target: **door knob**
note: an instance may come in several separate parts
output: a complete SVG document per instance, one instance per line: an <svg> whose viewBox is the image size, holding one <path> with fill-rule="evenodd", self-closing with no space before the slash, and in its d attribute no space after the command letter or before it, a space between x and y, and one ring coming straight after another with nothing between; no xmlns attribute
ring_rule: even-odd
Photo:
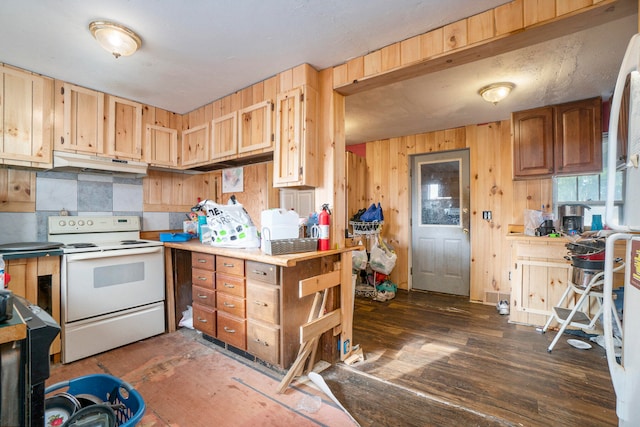
<svg viewBox="0 0 640 427"><path fill-rule="evenodd" d="M466 234L469 234L469 229L467 228L463 228L463 232Z"/></svg>

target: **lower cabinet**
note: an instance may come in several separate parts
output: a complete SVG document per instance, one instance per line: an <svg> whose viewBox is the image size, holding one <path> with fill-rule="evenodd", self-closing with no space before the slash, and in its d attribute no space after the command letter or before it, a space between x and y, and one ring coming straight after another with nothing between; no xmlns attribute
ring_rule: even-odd
<svg viewBox="0 0 640 427"><path fill-rule="evenodd" d="M294 361L300 347L300 325L306 323L313 301L313 296L299 297L299 280L319 275L324 265L319 258L302 261L291 267L285 267L249 260L217 255L192 252L191 269L193 320L194 327L217 342L244 351L250 356L277 367L288 369Z"/></svg>

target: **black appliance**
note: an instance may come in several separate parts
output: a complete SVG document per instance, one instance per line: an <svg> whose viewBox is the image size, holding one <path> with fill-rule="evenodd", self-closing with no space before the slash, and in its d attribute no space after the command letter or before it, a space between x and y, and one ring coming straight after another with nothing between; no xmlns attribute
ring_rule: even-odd
<svg viewBox="0 0 640 427"><path fill-rule="evenodd" d="M60 325L44 310L21 297L14 295L14 317L17 311L26 324L27 337L23 340L2 344L0 348L0 426L41 426L45 425L44 413L45 383L50 374L50 347L52 342L60 332Z"/></svg>

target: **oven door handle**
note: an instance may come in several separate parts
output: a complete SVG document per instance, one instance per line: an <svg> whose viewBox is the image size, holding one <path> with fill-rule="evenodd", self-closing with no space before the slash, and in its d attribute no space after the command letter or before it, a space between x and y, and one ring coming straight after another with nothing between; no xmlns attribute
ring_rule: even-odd
<svg viewBox="0 0 640 427"><path fill-rule="evenodd" d="M102 259L110 257L120 257L124 256L137 255L161 253L163 250L163 246L156 246L158 247L144 248L139 248L123 249L103 251L95 251L83 253L66 254L66 261L71 262L98 259Z"/></svg>

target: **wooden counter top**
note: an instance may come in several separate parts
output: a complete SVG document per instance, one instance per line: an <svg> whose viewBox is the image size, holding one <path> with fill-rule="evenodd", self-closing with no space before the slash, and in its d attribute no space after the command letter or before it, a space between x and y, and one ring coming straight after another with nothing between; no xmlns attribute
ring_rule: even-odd
<svg viewBox="0 0 640 427"><path fill-rule="evenodd" d="M12 318L5 322L0 323L0 344L3 344L9 342L17 341L25 339L27 335L26 324L22 319L18 311L14 307L13 314Z"/></svg>
<svg viewBox="0 0 640 427"><path fill-rule="evenodd" d="M565 236L558 237L538 236L530 236L523 233L511 233L506 235L507 240L524 241L529 241L543 243L553 243L564 244L574 241Z"/></svg>
<svg viewBox="0 0 640 427"><path fill-rule="evenodd" d="M285 267L291 267L295 266L297 262L333 255L339 254L350 251L360 249L359 246L323 251L318 251L281 255L269 255L263 252L259 248L249 249L222 248L212 246L207 244L203 244L196 240L192 240L187 242L164 242L164 246L170 248L211 254L231 257L241 259L255 261Z"/></svg>

